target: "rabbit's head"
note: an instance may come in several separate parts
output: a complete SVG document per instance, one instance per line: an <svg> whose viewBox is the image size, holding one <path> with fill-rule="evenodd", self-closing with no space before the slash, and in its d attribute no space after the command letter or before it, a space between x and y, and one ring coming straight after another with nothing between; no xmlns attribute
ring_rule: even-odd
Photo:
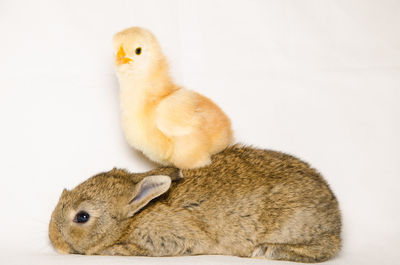
<svg viewBox="0 0 400 265"><path fill-rule="evenodd" d="M171 177L164 175L159 175L141 176L139 181L138 174L131 174L123 170L114 169L105 173L99 174L89 179L70 191L64 190L54 211L51 217L49 228L49 238L54 247L61 253L92 254L118 239L129 224L129 219L138 211L153 199L166 192L169 188L171 184Z"/></svg>

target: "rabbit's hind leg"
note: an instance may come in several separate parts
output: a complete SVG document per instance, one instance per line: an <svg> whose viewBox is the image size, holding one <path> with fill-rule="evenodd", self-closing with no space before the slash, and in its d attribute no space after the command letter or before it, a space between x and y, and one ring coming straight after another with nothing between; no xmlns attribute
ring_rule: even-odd
<svg viewBox="0 0 400 265"><path fill-rule="evenodd" d="M335 235L322 237L318 242L312 242L305 244L282 244L268 243L258 246L254 251L252 257L255 258L263 258L275 260L283 260L299 262L312 263L325 261L331 258L339 251L340 247L340 241Z"/></svg>

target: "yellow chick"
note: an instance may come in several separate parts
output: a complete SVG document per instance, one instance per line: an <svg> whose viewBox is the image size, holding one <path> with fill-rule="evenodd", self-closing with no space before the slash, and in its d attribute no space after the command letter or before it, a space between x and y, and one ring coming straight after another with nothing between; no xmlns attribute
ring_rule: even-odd
<svg viewBox="0 0 400 265"><path fill-rule="evenodd" d="M165 165L173 165L179 168L185 169L201 167L210 164L210 156L224 149L232 143L233 139L230 120L222 110L209 99L195 92L186 89L175 84L170 76L167 61L157 40L151 32L145 29L137 27L132 27L117 33L113 39L113 44L115 56L116 73L120 84L120 100L124 133L129 144L142 152L152 160Z"/></svg>

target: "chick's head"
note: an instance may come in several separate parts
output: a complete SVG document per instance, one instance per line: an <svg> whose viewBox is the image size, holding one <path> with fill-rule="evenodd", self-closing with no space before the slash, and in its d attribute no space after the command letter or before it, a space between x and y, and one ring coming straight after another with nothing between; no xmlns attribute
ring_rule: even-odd
<svg viewBox="0 0 400 265"><path fill-rule="evenodd" d="M164 59L164 56L157 40L151 32L143 28L137 27L131 27L116 34L113 39L113 46L115 57L115 63L117 71L135 75L142 75L148 73L156 66L159 61Z"/></svg>

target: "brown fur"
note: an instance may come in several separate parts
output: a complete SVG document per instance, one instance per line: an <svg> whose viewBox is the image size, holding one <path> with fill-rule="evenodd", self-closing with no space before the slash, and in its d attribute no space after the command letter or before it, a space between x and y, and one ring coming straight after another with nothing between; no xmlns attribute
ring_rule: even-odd
<svg viewBox="0 0 400 265"><path fill-rule="evenodd" d="M167 61L156 38L146 29L133 27L117 33L113 40L114 51L116 55L116 71L120 86L120 96L122 116L122 123L126 138L129 144L142 152L153 161L166 165L173 165L180 168L195 168L209 164L211 155L221 151L233 142L233 138L230 120L225 114L214 102L198 93L183 88L175 84L170 76ZM137 55L134 50L139 46L142 50L141 54Z"/></svg>
<svg viewBox="0 0 400 265"><path fill-rule="evenodd" d="M71 191L64 191L50 221L49 234L52 243L57 250L64 253L116 255L168 256L211 254L232 255L244 257L260 257L278 260L286 260L302 262L317 262L324 261L332 257L339 251L341 244L341 219L337 200L322 177L307 164L294 157L278 152L257 149L235 145L213 156L211 165L200 169L180 170L174 168L162 167L146 173L133 174L117 169L94 176ZM127 216L125 208L131 210L129 203L135 195L138 185L149 177L156 175L169 175L174 181L167 192L152 201L131 217ZM85 208L92 216L87 224L77 224L72 222L75 213ZM183 174L183 179L179 178L179 174Z"/></svg>

